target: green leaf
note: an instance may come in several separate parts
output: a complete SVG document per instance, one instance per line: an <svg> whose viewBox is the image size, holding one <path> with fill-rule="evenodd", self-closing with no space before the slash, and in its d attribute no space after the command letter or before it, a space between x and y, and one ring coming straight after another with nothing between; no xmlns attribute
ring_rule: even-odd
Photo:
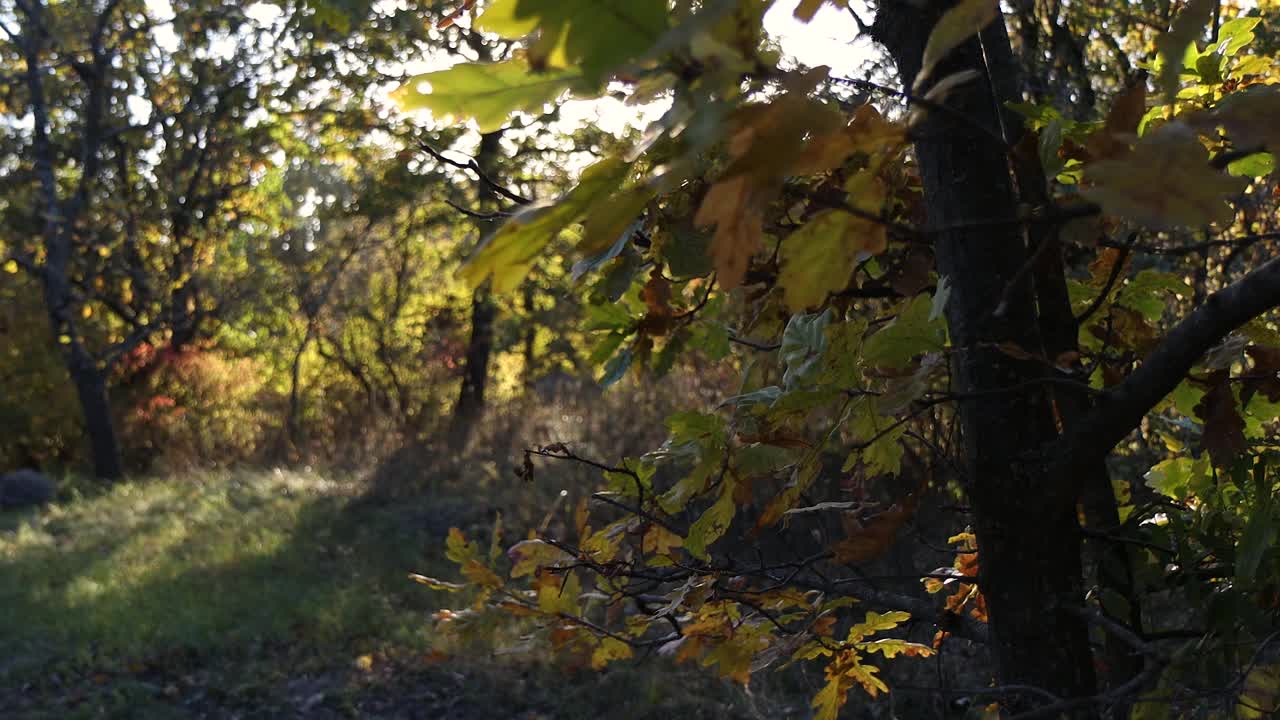
<svg viewBox="0 0 1280 720"><path fill-rule="evenodd" d="M588 257L578 261L571 267L571 279L576 282L586 274L596 270L606 263L615 258L623 252L639 227L639 223L632 223L625 231L618 235L613 245L594 257Z"/></svg>
<svg viewBox="0 0 1280 720"><path fill-rule="evenodd" d="M449 117L474 118L481 132L491 132L500 129L510 114L517 111L537 113L581 79L576 73L561 70L535 73L524 60L514 59L499 63L464 63L445 70L421 74L410 79L392 95L403 110L429 110L438 120Z"/></svg>
<svg viewBox="0 0 1280 720"><path fill-rule="evenodd" d="M1280 527L1265 504L1260 507L1256 507L1250 517L1236 549L1235 570L1236 578L1243 583L1248 583L1253 581L1267 551L1274 547Z"/></svg>
<svg viewBox="0 0 1280 720"><path fill-rule="evenodd" d="M820 368L819 362L827 346L827 340L825 331L833 316L832 310L828 309L820 314L796 315L791 317L783 333L780 350L780 356L787 366L783 377L784 385L791 390L809 377Z"/></svg>
<svg viewBox="0 0 1280 720"><path fill-rule="evenodd" d="M846 321L830 325L827 330L828 347L823 356L822 368L816 379L820 384L829 384L844 389L852 389L861 387L864 381L860 368L862 343L868 324L865 317L857 317Z"/></svg>
<svg viewBox="0 0 1280 720"><path fill-rule="evenodd" d="M677 482L665 493L659 497L659 504L665 513L674 514L684 510L689 500L703 492L711 480L712 474L717 472L722 465L724 450L722 446L715 445L702 454L700 461L689 474Z"/></svg>
<svg viewBox="0 0 1280 720"><path fill-rule="evenodd" d="M492 277L494 291L500 293L509 292L517 287L544 248L568 226L581 218L593 204L615 191L630 172L631 165L617 158L606 158L584 171L577 186L554 204L528 208L511 218L489 238L459 272L460 277L474 288Z"/></svg>
<svg viewBox="0 0 1280 720"><path fill-rule="evenodd" d="M612 71L646 53L667 30L669 16L666 0L495 0L476 21L476 29L515 39L539 31L539 37L530 45L529 54L534 67L579 68L590 84L597 85Z"/></svg>
<svg viewBox="0 0 1280 720"><path fill-rule="evenodd" d="M606 388L618 382L625 374L632 364L634 358L634 354L630 348L626 348L617 353L604 367L603 374L599 381L599 385Z"/></svg>
<svg viewBox="0 0 1280 720"><path fill-rule="evenodd" d="M721 416L711 413L702 413L695 411L681 411L670 416L666 419L665 424L671 435L671 443L676 444L682 444L692 442L709 443L717 443L722 441L725 429L725 422Z"/></svg>
<svg viewBox="0 0 1280 720"><path fill-rule="evenodd" d="M709 557L706 548L720 538L728 530L735 513L735 504L733 498L734 482L727 476L721 487L718 500L690 527L688 535L685 539L684 546L694 557L706 561Z"/></svg>
<svg viewBox="0 0 1280 720"><path fill-rule="evenodd" d="M945 333L942 319L929 320L934 311L931 297L923 294L904 302L896 318L866 340L863 347L863 359L868 364L877 367L895 369L904 368L918 355L943 349L945 342Z"/></svg>
<svg viewBox="0 0 1280 720"><path fill-rule="evenodd" d="M848 456L842 469L847 472L853 469L859 460L864 463L870 473L895 475L900 472L904 449L900 440L907 428L906 423L893 426L897 422L894 418L882 416L878 413L874 402L867 398L862 398L850 408L850 429L857 443L868 443L865 447L854 451Z"/></svg>
<svg viewBox="0 0 1280 720"><path fill-rule="evenodd" d="M626 189L602 201L592 208L584 223L582 239L578 242L577 251L585 255L590 255L604 251L617 244L624 238L630 238L636 230L636 221L656 191L647 184Z"/></svg>
<svg viewBox="0 0 1280 720"><path fill-rule="evenodd" d="M1194 294L1194 290L1178 276L1172 273L1148 269L1141 272L1125 284L1119 299L1120 305L1139 311L1149 321L1154 322L1160 319L1168 302L1168 293L1188 298Z"/></svg>
<svg viewBox="0 0 1280 720"><path fill-rule="evenodd" d="M657 254L666 262L672 276L676 278L685 278L705 276L712 271L712 263L709 251L710 236L706 233L698 230L689 222L671 221L670 225L659 235L660 241L657 248Z"/></svg>
<svg viewBox="0 0 1280 720"><path fill-rule="evenodd" d="M1207 475L1208 461L1204 457L1198 460L1187 457L1176 457L1161 462L1151 468L1145 475L1146 484L1154 490L1174 500L1184 500L1191 492L1192 487Z"/></svg>
<svg viewBox="0 0 1280 720"><path fill-rule="evenodd" d="M1232 57L1252 41L1255 36L1253 30L1260 22L1262 18L1254 17L1240 17L1228 21L1222 24L1218 31L1218 38L1217 51L1225 58Z"/></svg>
<svg viewBox="0 0 1280 720"><path fill-rule="evenodd" d="M1228 164L1227 169L1228 173L1234 176L1253 177L1260 177L1268 175L1275 170L1275 159L1273 154L1269 152L1258 152L1234 161Z"/></svg>

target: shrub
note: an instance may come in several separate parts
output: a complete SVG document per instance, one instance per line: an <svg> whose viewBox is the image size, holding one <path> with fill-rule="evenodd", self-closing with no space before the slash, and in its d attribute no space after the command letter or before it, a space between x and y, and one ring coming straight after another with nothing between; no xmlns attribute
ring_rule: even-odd
<svg viewBox="0 0 1280 720"><path fill-rule="evenodd" d="M146 469L156 462L170 468L200 465L223 465L248 459L258 451L263 438L263 421L259 406L263 374L252 360L230 357L218 352L195 347L179 350L143 345L136 349L122 362L120 390L117 395L122 406L122 435L126 443L126 457L135 468Z"/></svg>

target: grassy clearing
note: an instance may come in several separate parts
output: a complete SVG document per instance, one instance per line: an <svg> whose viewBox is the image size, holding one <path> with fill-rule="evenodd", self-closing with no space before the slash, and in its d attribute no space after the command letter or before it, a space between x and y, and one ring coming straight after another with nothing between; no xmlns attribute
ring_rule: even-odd
<svg viewBox="0 0 1280 720"><path fill-rule="evenodd" d="M776 717L783 706L688 669L674 670L655 663L567 677L540 665L506 663L483 657L431 661L430 613L447 599L405 579L408 571L450 576L453 572L443 557L442 538L450 525L484 524L467 502L431 500L376 502L362 496L363 485L356 480L336 481L316 473L270 471L191 474L124 483L102 492L63 490L63 501L44 510L0 515L0 717L464 717L660 717L677 711L686 717Z"/></svg>

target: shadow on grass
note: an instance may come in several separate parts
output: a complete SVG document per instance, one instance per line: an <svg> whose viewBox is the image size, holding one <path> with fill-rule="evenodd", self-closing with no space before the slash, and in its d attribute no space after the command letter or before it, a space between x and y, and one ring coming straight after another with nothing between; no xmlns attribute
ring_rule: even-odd
<svg viewBox="0 0 1280 720"><path fill-rule="evenodd" d="M40 511L0 516L0 718L167 717L570 718L659 718L678 711L683 717L756 717L749 695L694 671L674 672L664 666L620 666L608 673L565 676L539 665L518 666L479 656L429 663L431 611L448 604L443 595L406 580L408 571L448 576L454 571L443 558L443 536L450 524L484 524L474 502L363 498L357 483L336 483L310 473L264 472L203 474L127 484Z"/></svg>

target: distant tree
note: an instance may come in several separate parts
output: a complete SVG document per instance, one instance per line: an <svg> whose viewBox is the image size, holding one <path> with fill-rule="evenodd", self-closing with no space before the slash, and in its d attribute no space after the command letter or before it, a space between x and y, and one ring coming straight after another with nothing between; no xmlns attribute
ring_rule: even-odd
<svg viewBox="0 0 1280 720"><path fill-rule="evenodd" d="M240 3L172 2L173 18L154 17L150 5L130 0L48 4L42 0L17 0L0 9L5 39L3 59L11 81L5 86L7 120L1 141L13 169L5 178L8 260L39 279L51 328L78 396L96 475L116 479L123 471L119 441L108 397L109 377L118 360L140 343L163 336L180 348L207 334L214 319L237 297L237 289L216 272L216 261L243 255L252 243L256 208L244 203L276 145L270 96L273 87L270 27L246 17Z"/></svg>

